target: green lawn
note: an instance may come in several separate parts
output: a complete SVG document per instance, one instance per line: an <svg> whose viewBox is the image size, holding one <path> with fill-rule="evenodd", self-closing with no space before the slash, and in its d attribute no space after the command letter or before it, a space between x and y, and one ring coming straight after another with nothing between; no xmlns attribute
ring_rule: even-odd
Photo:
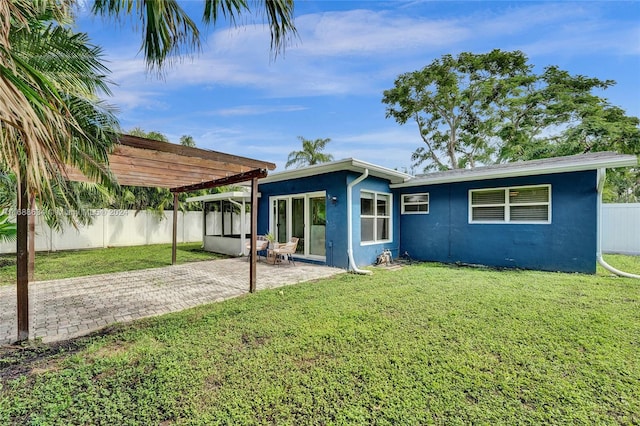
<svg viewBox="0 0 640 426"><path fill-rule="evenodd" d="M117 272L167 266L171 264L171 244L154 245L66 251L54 252L37 252L35 262L35 277L37 281L89 275L103 273ZM186 243L177 245L177 263L183 263L220 258L223 256L201 250L201 243ZM16 280L15 253L11 255L0 255L0 285L15 284Z"/></svg>
<svg viewBox="0 0 640 426"><path fill-rule="evenodd" d="M62 344L5 351L0 360L0 424L208 424L375 424L382 425L445 424L640 424L640 281L609 276L461 268L430 264L415 264L396 271L376 269L373 276L343 274L331 279L270 290L178 313L113 327L105 334ZM619 258L631 266L640 266L636 258Z"/></svg>

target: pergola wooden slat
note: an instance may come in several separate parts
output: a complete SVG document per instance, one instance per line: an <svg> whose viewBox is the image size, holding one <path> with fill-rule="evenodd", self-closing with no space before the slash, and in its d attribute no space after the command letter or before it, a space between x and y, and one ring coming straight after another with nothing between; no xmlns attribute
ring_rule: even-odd
<svg viewBox="0 0 640 426"><path fill-rule="evenodd" d="M177 223L177 199L179 193L211 188L242 182L251 181L252 189L251 214L251 253L256 244L257 210L257 182L259 178L267 176L268 170L275 170L275 164L245 157L167 143L129 135L121 135L118 139L118 143L109 157L109 167L120 185L169 188L174 195L173 235L172 240L172 264L176 263ZM18 340L29 339L28 280L27 216L17 216L17 308ZM251 255L249 292L256 291L256 257ZM87 181L86 177L77 170L67 169L65 172L70 180ZM26 205L27 195L21 192L20 197L21 205Z"/></svg>

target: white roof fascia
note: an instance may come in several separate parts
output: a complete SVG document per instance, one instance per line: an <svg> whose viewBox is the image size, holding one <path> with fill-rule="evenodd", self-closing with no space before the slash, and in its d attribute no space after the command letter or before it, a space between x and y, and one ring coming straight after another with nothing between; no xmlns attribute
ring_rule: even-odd
<svg viewBox="0 0 640 426"><path fill-rule="evenodd" d="M618 154L602 158L585 158L580 155L571 157L580 157L573 160L575 161L563 161L559 163L539 164L533 160L533 164L527 164L528 162L511 163L514 167L492 168L484 168L472 169L465 173L448 176L444 173L438 176L430 177L427 175L412 179L403 183L389 185L392 188L397 188L472 181L504 178L550 174L592 170L604 168L631 167L638 164L638 159L633 155L626 155Z"/></svg>
<svg viewBox="0 0 640 426"><path fill-rule="evenodd" d="M250 193L238 191L231 192L226 192L214 194L210 194L193 197L187 198L185 202L208 201L212 201L232 199L250 199L251 195Z"/></svg>
<svg viewBox="0 0 640 426"><path fill-rule="evenodd" d="M328 163L324 163L307 167L289 170L270 174L265 178L260 179L258 183L270 183L312 176L346 170L363 173L365 169L369 169L369 174L376 177L384 178L396 183L404 182L409 179L411 175L356 159L349 158Z"/></svg>

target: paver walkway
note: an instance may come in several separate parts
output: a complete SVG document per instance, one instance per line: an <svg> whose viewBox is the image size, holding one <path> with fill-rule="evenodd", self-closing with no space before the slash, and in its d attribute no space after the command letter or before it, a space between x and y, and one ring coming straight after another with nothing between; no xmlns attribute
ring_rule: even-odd
<svg viewBox="0 0 640 426"><path fill-rule="evenodd" d="M177 311L203 304L220 301L248 293L249 285L249 263L243 258L206 261L151 269L29 283L30 321L30 338L42 338L43 343L62 340L90 333L111 324ZM341 269L298 262L294 266L289 264L277 266L257 262L257 290L277 287L326 277L345 272ZM15 341L17 334L16 311L16 286L2 286L0 290L0 345Z"/></svg>

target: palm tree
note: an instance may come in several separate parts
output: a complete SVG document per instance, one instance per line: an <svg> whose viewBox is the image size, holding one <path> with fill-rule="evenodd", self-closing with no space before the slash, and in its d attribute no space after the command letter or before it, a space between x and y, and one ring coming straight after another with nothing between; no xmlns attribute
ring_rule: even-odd
<svg viewBox="0 0 640 426"><path fill-rule="evenodd" d="M104 166L111 143L107 124L115 127L117 122L106 115L97 116L99 103L91 98L100 90L108 93L105 77L107 70L99 61L99 49L81 45L87 42L86 36L77 34L72 37L68 26L73 23L72 8L80 2L76 0L2 0L0 4L0 166L13 171L29 193L42 198L51 192L51 182L66 164L72 164L95 180L109 180ZM175 0L93 0L93 10L95 14L118 19L134 13L142 24L143 37L142 48L149 69L160 71L167 61L171 62L179 53L197 50L199 46L199 31L192 19L185 13ZM276 54L283 49L288 36L297 34L293 22L293 0L263 0L264 11L271 31L271 47ZM246 0L204 0L204 23L215 23L221 15L232 20L250 10ZM71 56L57 57L58 52L47 52L47 41L69 36L69 49L74 46L80 50L70 50ZM79 59L89 54L84 70L71 68L68 73L63 72L71 65L81 65L82 61L72 62L73 53ZM73 115L81 110L97 114L87 116L82 120ZM52 68L39 67L37 61L45 58ZM91 78L83 78L76 71L90 72ZM93 126L89 132L84 127L87 123ZM31 47L39 54L30 56Z"/></svg>
<svg viewBox="0 0 640 426"><path fill-rule="evenodd" d="M331 140L330 138L321 139L317 139L313 141L305 139L301 136L297 137L302 143L302 150L298 151L293 151L289 154L285 169L293 165L297 165L298 168L306 165L313 165L332 161L334 157L330 154L326 154L321 152Z"/></svg>
<svg viewBox="0 0 640 426"><path fill-rule="evenodd" d="M113 18L117 20L134 13L137 18L136 23L141 22L143 35L141 48L149 69L161 72L166 60L170 61L186 53L199 49L199 30L195 23L179 5L177 0L94 0L93 11L96 15ZM293 20L293 0L262 0L255 3L262 3L263 13L267 20L271 35L271 50L276 55L284 49L288 37L297 35ZM221 15L234 23L239 16L251 12L248 2L244 0L204 0L204 7L202 19L205 24L215 24Z"/></svg>
<svg viewBox="0 0 640 426"><path fill-rule="evenodd" d="M68 28L52 22L64 22L69 13L65 2L32 2L28 0L13 0L0 4L0 18L10 25L1 26L0 44L0 168L15 173L19 185L27 187L25 192L42 200L53 199L53 184L64 180L65 165L73 166L94 180L108 184L113 181L105 166L113 140L112 135L118 124L109 107L98 100L98 93L110 93L104 75L109 71L101 64L101 49L90 45L85 34L74 33Z"/></svg>
<svg viewBox="0 0 640 426"><path fill-rule="evenodd" d="M15 223L10 222L10 219L8 214L0 212L0 242L6 241L10 241L15 240L16 234L16 227Z"/></svg>

